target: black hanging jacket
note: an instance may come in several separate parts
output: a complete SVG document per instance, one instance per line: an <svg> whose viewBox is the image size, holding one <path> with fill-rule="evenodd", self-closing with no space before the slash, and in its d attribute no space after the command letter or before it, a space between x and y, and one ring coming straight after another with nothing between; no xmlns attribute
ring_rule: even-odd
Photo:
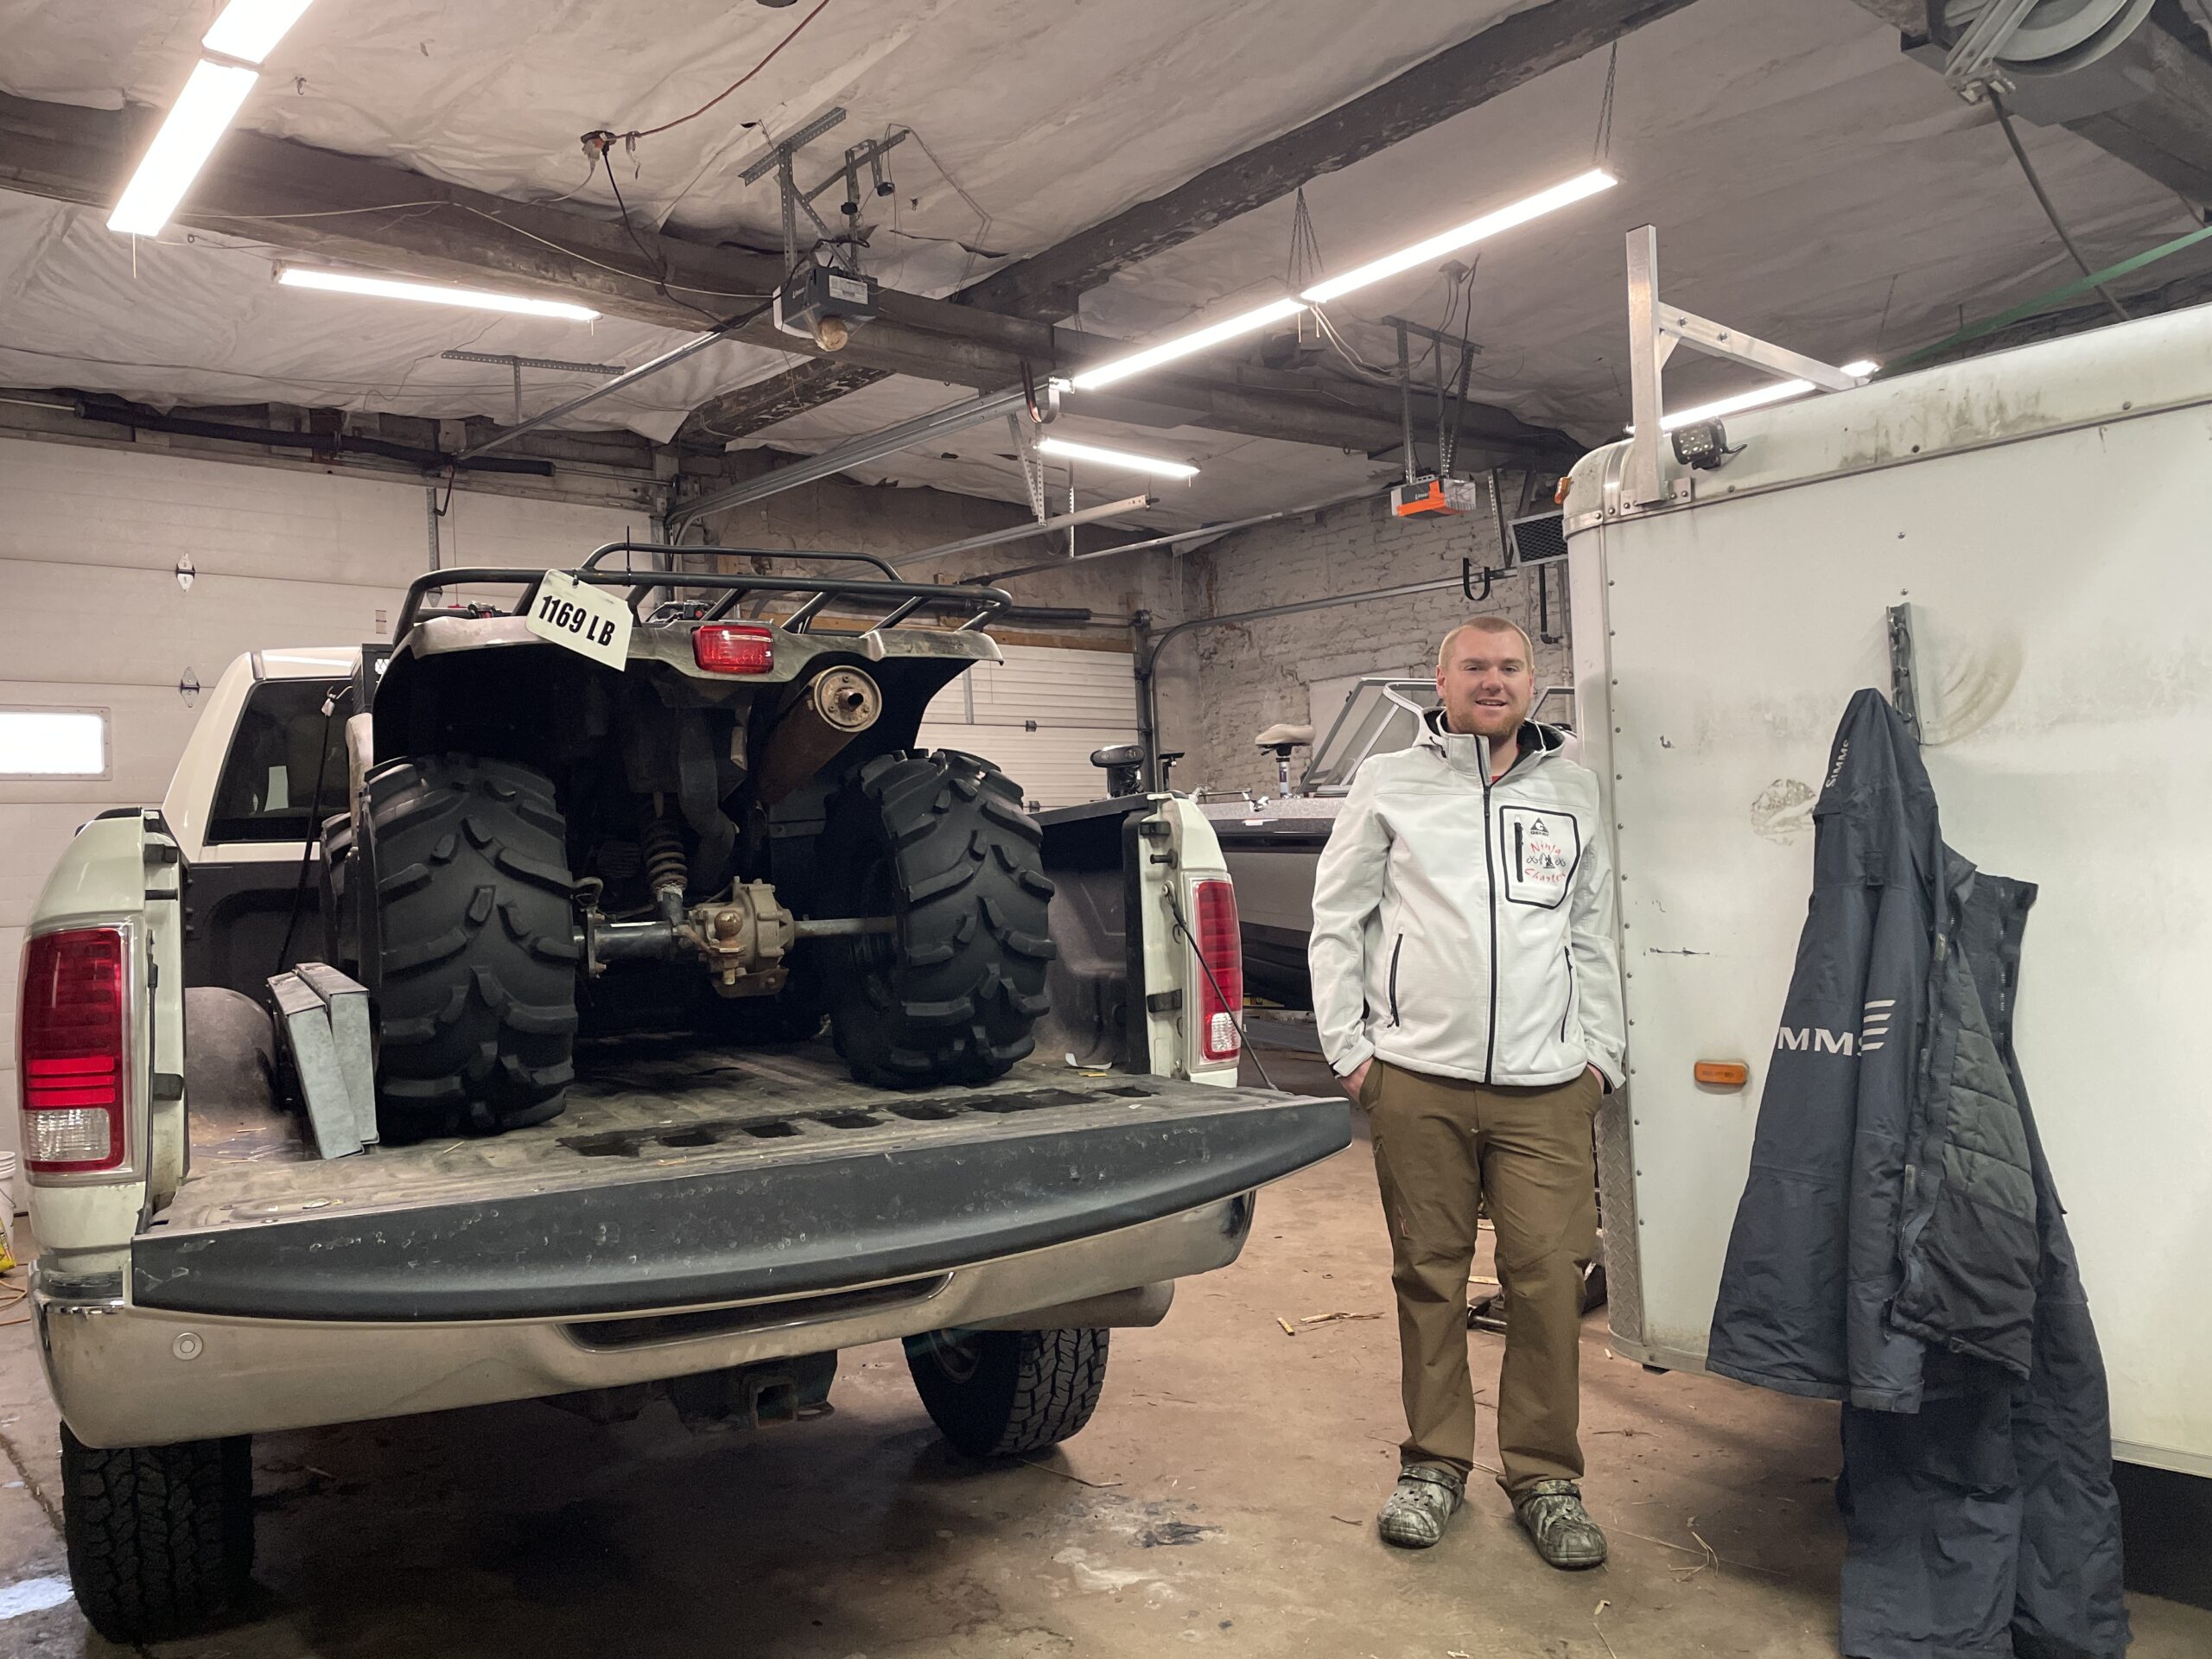
<svg viewBox="0 0 2212 1659"><path fill-rule="evenodd" d="M1942 843L1934 794L1909 729L1879 694L1857 693L1838 730L1815 817L1815 887L1761 1106L1749 1176L1727 1251L1706 1362L1713 1372L1785 1392L1843 1401L1849 1551L1844 1573L1843 1652L1852 1659L2107 1659L2127 1646L2104 1373L2070 1243L2012 1051L2020 940L2034 887L1982 874Z"/></svg>

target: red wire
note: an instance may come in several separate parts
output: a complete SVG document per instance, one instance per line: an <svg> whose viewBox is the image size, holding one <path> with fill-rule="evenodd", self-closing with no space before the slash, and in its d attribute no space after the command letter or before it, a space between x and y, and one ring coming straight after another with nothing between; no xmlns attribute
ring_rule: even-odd
<svg viewBox="0 0 2212 1659"><path fill-rule="evenodd" d="M796 27L749 71L714 99L690 113L652 128L626 132L615 136L626 142L664 132L704 114L754 78L829 5L830 0L820 1Z"/></svg>

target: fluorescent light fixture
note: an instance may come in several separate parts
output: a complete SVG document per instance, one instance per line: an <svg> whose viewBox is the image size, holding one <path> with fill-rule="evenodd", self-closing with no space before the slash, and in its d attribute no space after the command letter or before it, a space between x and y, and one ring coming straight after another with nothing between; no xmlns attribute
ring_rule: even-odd
<svg viewBox="0 0 2212 1659"><path fill-rule="evenodd" d="M1073 376L1071 384L1077 390L1095 390L1179 358L1202 351L1473 244L1612 188L1618 180L1603 170L1595 169L1306 289L1295 299L1281 299Z"/></svg>
<svg viewBox="0 0 2212 1659"><path fill-rule="evenodd" d="M1603 170L1593 169L1560 184L1311 287L1299 296L1308 304L1321 305L1351 291L1432 261L1612 188L1618 180Z"/></svg>
<svg viewBox="0 0 2212 1659"><path fill-rule="evenodd" d="M1301 312L1307 308L1300 300L1284 298L1103 365L1077 372L1071 379L1077 390L1095 390L1161 365L1199 352Z"/></svg>
<svg viewBox="0 0 2212 1659"><path fill-rule="evenodd" d="M507 295L485 290L296 266L280 267L278 279L280 285L585 321L596 320L599 312L569 302Z"/></svg>
<svg viewBox="0 0 2212 1659"><path fill-rule="evenodd" d="M1665 416L1662 423L1662 430L1670 431L1687 424L1721 417L1803 396L1817 389L1812 382L1802 379L1789 379Z"/></svg>
<svg viewBox="0 0 2212 1659"><path fill-rule="evenodd" d="M1666 416L1662 421L1662 430L1670 431L1686 424L1718 418L1792 399L1818 390L1812 382L1794 378ZM1840 365L1841 372L1863 380L1878 372L1881 365L1870 359L1862 359ZM1635 429L1632 423L1624 429L1632 436Z"/></svg>
<svg viewBox="0 0 2212 1659"><path fill-rule="evenodd" d="M258 78L253 69L203 60L197 65L107 220L108 229L124 233L152 236L162 231Z"/></svg>
<svg viewBox="0 0 2212 1659"><path fill-rule="evenodd" d="M205 50L252 64L261 64L313 0L231 0L202 39Z"/></svg>
<svg viewBox="0 0 2212 1659"><path fill-rule="evenodd" d="M1196 476L1200 469L1192 464L1050 437L1040 439L1036 446L1042 452L1071 459L1185 480Z"/></svg>

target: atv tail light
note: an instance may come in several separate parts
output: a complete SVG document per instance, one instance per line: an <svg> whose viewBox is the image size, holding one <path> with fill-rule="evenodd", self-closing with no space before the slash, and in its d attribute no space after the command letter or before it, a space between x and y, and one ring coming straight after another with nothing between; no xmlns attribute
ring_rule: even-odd
<svg viewBox="0 0 2212 1659"><path fill-rule="evenodd" d="M1192 883L1192 927L1197 951L1202 964L1196 989L1198 1012L1198 1043L1201 1059L1210 1062L1230 1061L1238 1058L1243 1045L1237 1024L1243 1010L1243 969L1238 917L1233 886L1227 879L1203 879Z"/></svg>
<svg viewBox="0 0 2212 1659"><path fill-rule="evenodd" d="M105 927L59 931L33 938L26 946L19 1038L23 1140L27 1166L35 1173L75 1174L117 1168L125 1158L129 1001L125 983L130 950L122 929Z"/></svg>
<svg viewBox="0 0 2212 1659"><path fill-rule="evenodd" d="M693 634L694 658L699 669L710 672L740 674L763 674L772 671L774 659L774 629L761 624L702 624Z"/></svg>

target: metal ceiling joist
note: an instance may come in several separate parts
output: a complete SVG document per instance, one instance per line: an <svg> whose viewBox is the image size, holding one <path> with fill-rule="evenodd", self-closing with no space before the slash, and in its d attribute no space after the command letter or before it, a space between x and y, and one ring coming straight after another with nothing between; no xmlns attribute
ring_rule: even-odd
<svg viewBox="0 0 2212 1659"><path fill-rule="evenodd" d="M1206 169L1184 183L972 284L957 296L963 304L1021 317L1055 320L1072 315L1080 295L1123 270L1289 194L1313 178L1345 167L1600 48L1691 3L1693 0L1548 0L1492 26L1314 119ZM731 437L745 435L844 395L881 376L827 372L809 365L720 396L695 411L684 432Z"/></svg>
<svg viewBox="0 0 2212 1659"><path fill-rule="evenodd" d="M690 332L766 297L782 273L777 257L641 231L658 271L652 271L620 226L550 207L512 201L375 162L242 130L227 134L175 218L179 226L250 238L281 251L446 280L494 283L510 292L588 300L605 312ZM882 289L877 320L855 331L837 366L904 374L988 391L1019 384L1025 363L1038 370L1078 365L1125 351L1124 343L968 306ZM1335 381L1192 361L1158 378L1161 397L1190 410L1190 423L1244 435L1374 449L1390 442L1389 422L1370 418ZM154 111L110 111L0 95L0 188L95 207L110 203L141 148ZM1526 425L1502 410L1470 410L1471 442L1516 455L1574 448L1562 435ZM765 317L732 331L731 337L800 356L815 353L811 342L778 332Z"/></svg>
<svg viewBox="0 0 2212 1659"><path fill-rule="evenodd" d="M1024 411L1027 394L1019 389L973 398L853 439L821 453L680 505L667 516L667 538L673 544L690 524L709 513L732 510L1007 415Z"/></svg>

